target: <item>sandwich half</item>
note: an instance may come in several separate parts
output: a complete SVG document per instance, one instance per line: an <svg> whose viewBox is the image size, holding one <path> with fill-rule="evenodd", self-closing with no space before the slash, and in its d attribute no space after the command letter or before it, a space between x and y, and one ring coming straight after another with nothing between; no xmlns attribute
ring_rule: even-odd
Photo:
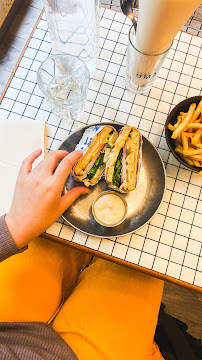
<svg viewBox="0 0 202 360"><path fill-rule="evenodd" d="M75 166L73 170L73 176L78 180L83 182L87 186L94 185L98 182L102 175L104 170L110 153L118 136L117 131L111 126L104 126L93 138L87 150L83 156L79 160Z"/></svg>
<svg viewBox="0 0 202 360"><path fill-rule="evenodd" d="M110 187L121 192L126 192L131 191L135 189L137 184L138 173L141 161L141 150L142 140L140 132L134 127L130 126L126 126L122 128L122 129L118 138L110 155L106 166L105 175L106 180Z"/></svg>

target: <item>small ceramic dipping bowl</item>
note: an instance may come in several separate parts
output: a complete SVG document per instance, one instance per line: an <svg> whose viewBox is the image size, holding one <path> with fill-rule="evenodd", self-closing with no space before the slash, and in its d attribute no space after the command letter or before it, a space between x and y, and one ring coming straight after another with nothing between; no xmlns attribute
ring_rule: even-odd
<svg viewBox="0 0 202 360"><path fill-rule="evenodd" d="M95 219L100 225L107 227L114 227L120 225L125 219L127 215L127 212L128 208L127 203L124 197L120 194L114 191L109 190L107 191L101 192L101 193L97 195L92 204L92 212Z"/></svg>

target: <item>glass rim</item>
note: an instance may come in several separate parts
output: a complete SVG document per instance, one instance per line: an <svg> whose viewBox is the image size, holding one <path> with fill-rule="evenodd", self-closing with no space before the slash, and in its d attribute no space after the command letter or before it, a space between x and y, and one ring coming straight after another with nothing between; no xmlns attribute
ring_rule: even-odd
<svg viewBox="0 0 202 360"><path fill-rule="evenodd" d="M84 68L86 68L87 72L89 75L90 78L90 73L88 68L84 61L78 57L77 56L66 53L55 53L57 54L53 54L49 56L44 60L43 61L40 65L37 71L37 74L40 69L41 69L45 62L49 60L49 59L53 59L55 63L55 61L54 57L61 57L66 56L70 57L74 59L76 59L84 65Z"/></svg>
<svg viewBox="0 0 202 360"><path fill-rule="evenodd" d="M142 52L136 48L133 44L131 40L131 35L130 37L132 29L134 29L135 32L134 26L132 25L129 31L129 36L128 34L130 44L131 44L134 49L138 52L143 55L150 56L157 56L162 55L168 51L169 51L173 44L174 40L173 39L169 47L164 51L160 53L156 54L149 54Z"/></svg>
<svg viewBox="0 0 202 360"><path fill-rule="evenodd" d="M86 93L88 90L88 88L90 80L90 73L88 68L84 61L78 57L75 56L70 54L65 53L63 54L59 53L48 56L42 63L41 63L37 71L37 84L45 97L47 96L46 92L43 88L43 87L40 83L40 77L41 77L40 73L45 62L51 59L56 63L54 57L61 57L66 56L70 57L74 59L77 59L80 63L84 65L84 69L86 70L86 74L88 77L88 81L87 79L88 85L87 87L86 85ZM79 99L79 95L77 95L72 102L73 103ZM62 102L60 103L63 104L65 100L61 99L57 99L58 102ZM51 96L49 97L53 98L55 97ZM70 99L69 102L71 103Z"/></svg>

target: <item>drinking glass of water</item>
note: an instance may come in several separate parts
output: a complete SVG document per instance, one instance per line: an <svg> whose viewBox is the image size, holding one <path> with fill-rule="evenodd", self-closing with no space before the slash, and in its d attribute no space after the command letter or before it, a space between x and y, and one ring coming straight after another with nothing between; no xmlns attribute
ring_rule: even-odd
<svg viewBox="0 0 202 360"><path fill-rule="evenodd" d="M37 79L38 85L53 110L53 113L60 118L67 120L77 120L83 111L86 102L87 94L90 78L89 70L83 61L74 56L66 54L60 55L49 56L40 66L37 73Z"/></svg>

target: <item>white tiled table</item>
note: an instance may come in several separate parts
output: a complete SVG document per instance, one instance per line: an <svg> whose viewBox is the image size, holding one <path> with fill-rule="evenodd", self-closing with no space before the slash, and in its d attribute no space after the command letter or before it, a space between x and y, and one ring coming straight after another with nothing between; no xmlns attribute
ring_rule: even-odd
<svg viewBox="0 0 202 360"><path fill-rule="evenodd" d="M49 228L45 235L55 241L59 241L66 244L118 263L135 268L150 274L202 292L202 178L179 165L177 161L168 150L164 134L164 125L168 114L175 104L187 97L201 94L202 64L202 38L183 33L179 33L176 37L166 60L149 94L143 95L135 95L125 89L125 57L130 21L121 14L112 10L102 9L101 32L101 46L100 57L96 73L90 84L85 111L79 121L66 124L64 121L60 121L52 114L49 106L43 97L36 83L36 72L40 64L51 52L51 46L45 16L41 18L17 66L10 82L4 92L0 108L0 116L6 118L19 118L23 116L33 119L46 119L48 124L48 150L54 150L69 133L87 124L105 121L116 121L126 124L135 125L157 148L163 159L167 173L167 188L164 200L158 212L152 220L141 229L130 235L115 239L102 239L85 235L69 226L60 219Z"/></svg>

